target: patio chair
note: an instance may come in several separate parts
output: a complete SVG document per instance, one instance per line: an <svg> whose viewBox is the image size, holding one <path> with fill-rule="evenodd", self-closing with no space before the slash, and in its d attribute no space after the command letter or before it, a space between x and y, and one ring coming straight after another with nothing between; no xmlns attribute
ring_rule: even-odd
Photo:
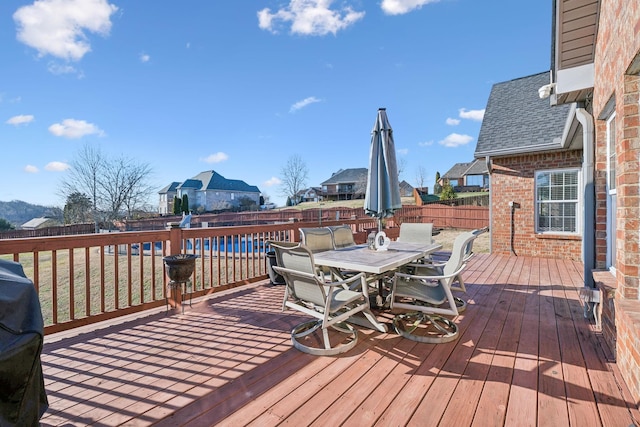
<svg viewBox="0 0 640 427"><path fill-rule="evenodd" d="M327 227L312 227L308 228L300 228L301 243L309 249L313 253L330 250L334 250L333 236L332 231ZM326 277L327 280L332 280L331 275L336 275L337 271L331 269L327 267L321 267L322 272ZM342 278L338 273L337 278Z"/></svg>
<svg viewBox="0 0 640 427"><path fill-rule="evenodd" d="M361 313L372 322L376 320L370 310L368 290L364 273L337 282L324 282L324 276L317 274L311 251L303 245L293 248L289 248L273 245L282 264L273 268L284 277L286 285L282 310L290 308L312 316L314 320L302 322L291 330L292 345L299 350L314 355L335 355L348 351L357 344L357 330L345 321L355 315ZM332 344L329 333L329 327L339 332L340 341L332 337L336 344ZM309 337L319 331L321 346L313 345L313 337ZM310 343L303 343L304 339Z"/></svg>
<svg viewBox="0 0 640 427"><path fill-rule="evenodd" d="M433 223L403 223L400 226L398 241L404 242L432 244L433 240L432 236L433 230Z"/></svg>
<svg viewBox="0 0 640 427"><path fill-rule="evenodd" d="M326 227L331 231L333 244L334 249L339 249L348 247L356 245L354 238L352 227L348 225L340 225L338 226L332 226Z"/></svg>
<svg viewBox="0 0 640 427"><path fill-rule="evenodd" d="M466 263L474 254L473 251L473 243L478 236L488 231L489 227L484 227L484 228L472 230L470 233L475 237L467 244L465 248L463 261ZM443 253L438 253L433 255L431 261L428 266L438 270L440 272L451 254L444 255ZM464 292L466 292L466 288L464 283L463 276L460 274L454 282L452 289Z"/></svg>
<svg viewBox="0 0 640 427"><path fill-rule="evenodd" d="M351 226L344 224L346 225L332 226L327 227L331 232L334 249L343 249L357 245L356 244ZM353 270L342 270L332 269L332 273L338 277L336 278L343 279L357 274L360 272Z"/></svg>
<svg viewBox="0 0 640 427"><path fill-rule="evenodd" d="M300 231L301 243L307 247L312 253L334 249L332 231L326 227L312 227L310 228L299 228Z"/></svg>
<svg viewBox="0 0 640 427"><path fill-rule="evenodd" d="M453 321L443 316L447 315L456 316L460 313L456 300L451 292L451 285L465 267L464 253L468 243L475 237L471 232L459 234L454 242L452 253L449 259L442 268L441 273L421 264L411 264L412 273L396 272L394 276L391 295L390 308L407 310L411 312L398 314L394 318L393 323L396 330L402 336L415 341L426 343L442 343L452 341L458 337L458 328ZM413 333L417 330L423 331L420 335ZM422 324L424 328L418 328Z"/></svg>

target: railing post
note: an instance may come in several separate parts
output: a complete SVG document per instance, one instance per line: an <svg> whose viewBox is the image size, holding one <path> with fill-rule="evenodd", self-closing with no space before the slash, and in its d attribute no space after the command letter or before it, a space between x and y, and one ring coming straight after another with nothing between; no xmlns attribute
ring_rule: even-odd
<svg viewBox="0 0 640 427"><path fill-rule="evenodd" d="M169 231L168 255L177 255L181 253L182 231L179 222L170 222L166 224ZM173 284L169 281L166 289L168 302L176 311L181 311L182 307L182 283L177 283ZM165 269L165 276L167 276L166 267Z"/></svg>

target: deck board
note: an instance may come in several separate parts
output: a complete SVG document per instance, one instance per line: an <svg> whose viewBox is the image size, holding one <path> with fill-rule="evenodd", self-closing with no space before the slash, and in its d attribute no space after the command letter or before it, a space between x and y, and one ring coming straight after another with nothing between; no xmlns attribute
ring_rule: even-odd
<svg viewBox="0 0 640 427"><path fill-rule="evenodd" d="M158 311L120 324L77 330L77 335L47 336L42 358L49 407L41 421L43 425L147 426L332 425L357 426L419 425L464 426L590 425L617 426L639 425L640 415L614 363L607 360L591 324L585 319L578 291L582 284L582 264L570 261L500 255L478 254L471 259L465 275L467 308L456 320L460 331L459 340L445 344L419 344L390 333L359 328L359 342L353 350L335 357L313 357L292 348L288 331L306 318L294 311L281 312L282 287L261 283L226 291L187 307L183 315ZM392 314L377 311L379 319L390 325Z"/></svg>

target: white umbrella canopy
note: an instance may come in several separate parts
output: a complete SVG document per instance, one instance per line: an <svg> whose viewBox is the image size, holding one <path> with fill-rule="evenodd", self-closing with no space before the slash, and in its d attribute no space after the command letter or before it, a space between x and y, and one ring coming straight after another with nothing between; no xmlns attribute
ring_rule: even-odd
<svg viewBox="0 0 640 427"><path fill-rule="evenodd" d="M376 121L372 133L368 176L364 207L366 214L377 218L380 231L382 227L382 218L393 216L394 211L402 207L398 177L396 155L392 129L389 123L385 108L379 108Z"/></svg>

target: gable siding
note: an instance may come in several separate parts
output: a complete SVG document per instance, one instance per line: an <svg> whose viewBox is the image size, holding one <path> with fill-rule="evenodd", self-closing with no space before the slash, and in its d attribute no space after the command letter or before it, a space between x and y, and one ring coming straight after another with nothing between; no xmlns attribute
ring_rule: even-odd
<svg viewBox="0 0 640 427"><path fill-rule="evenodd" d="M564 69L589 64L594 62L594 52L599 6L599 0L563 0L558 2L559 23L562 23L558 36L558 69Z"/></svg>

